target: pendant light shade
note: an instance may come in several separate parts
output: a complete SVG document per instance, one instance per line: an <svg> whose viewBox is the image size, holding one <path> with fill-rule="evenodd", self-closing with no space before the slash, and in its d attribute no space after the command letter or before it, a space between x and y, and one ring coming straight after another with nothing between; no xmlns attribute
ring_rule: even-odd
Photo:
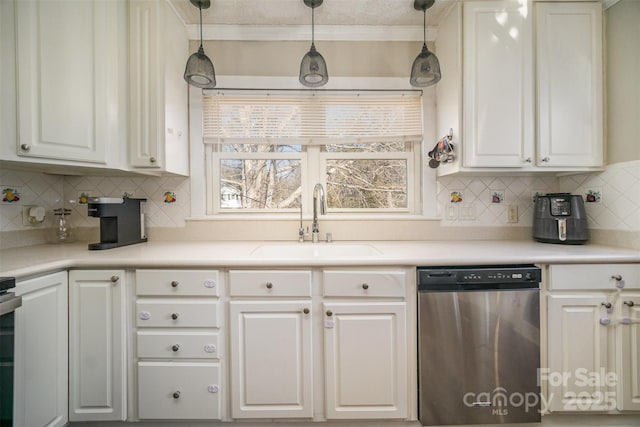
<svg viewBox="0 0 640 427"><path fill-rule="evenodd" d="M312 41L310 49L305 55L301 62L299 78L300 83L308 87L319 87L325 85L328 81L328 73L326 63L322 55L316 50L314 42L314 12L315 8L321 5L324 0L303 0L304 4L312 9Z"/></svg>
<svg viewBox="0 0 640 427"><path fill-rule="evenodd" d="M200 45L198 51L189 57L185 68L184 79L191 85L196 87L206 89L216 87L215 71L212 61L208 58L204 52L202 41L202 8L206 9L210 7L210 0L190 0L193 5L199 8L200 18Z"/></svg>
<svg viewBox="0 0 640 427"><path fill-rule="evenodd" d="M426 10L434 4L435 0L414 0L414 9L423 11L423 21L424 41L422 49L420 53L414 61L411 69L410 84L416 87L426 87L436 84L441 78L441 73L439 61L436 55L427 48L426 41Z"/></svg>

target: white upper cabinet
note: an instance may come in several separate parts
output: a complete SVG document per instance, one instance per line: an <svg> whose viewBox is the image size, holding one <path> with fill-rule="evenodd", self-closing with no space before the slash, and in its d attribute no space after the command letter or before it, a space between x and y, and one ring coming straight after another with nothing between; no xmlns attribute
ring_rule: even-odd
<svg viewBox="0 0 640 427"><path fill-rule="evenodd" d="M184 26L169 4L163 0L130 0L129 5L129 24L130 38L129 55L130 87L130 121L129 156L132 169L172 173L186 176L189 172L188 155L188 86L183 78L184 68L189 55L188 37Z"/></svg>
<svg viewBox="0 0 640 427"><path fill-rule="evenodd" d="M444 76L437 86L437 132L440 137L453 129L456 158L454 162L441 164L438 170L440 175L463 172L554 172L595 170L603 164L602 6L599 2L547 3L513 0L466 1L462 4L456 4L440 23L437 50Z"/></svg>
<svg viewBox="0 0 640 427"><path fill-rule="evenodd" d="M48 159L34 162L99 167L117 168L122 164L121 148L126 141L126 4L124 0L58 1L35 0L14 2L15 70L17 113L17 135L14 139L13 156L3 157L8 160L34 161L26 158Z"/></svg>
<svg viewBox="0 0 640 427"><path fill-rule="evenodd" d="M464 165L470 167L522 167L524 162L532 157L533 142L531 41L532 25L521 5L514 1L465 2L463 11L463 87Z"/></svg>
<svg viewBox="0 0 640 427"><path fill-rule="evenodd" d="M603 165L603 106L602 41L602 4L597 3L536 3L537 91L537 135L539 144L537 165L543 167L562 167L599 166Z"/></svg>

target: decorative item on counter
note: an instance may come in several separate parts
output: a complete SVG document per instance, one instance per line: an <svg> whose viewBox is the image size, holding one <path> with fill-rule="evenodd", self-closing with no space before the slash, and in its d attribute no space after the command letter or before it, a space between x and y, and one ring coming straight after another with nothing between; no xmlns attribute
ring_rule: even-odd
<svg viewBox="0 0 640 427"><path fill-rule="evenodd" d="M49 240L53 243L69 243L75 240L74 230L69 222L69 217L71 213L71 209L63 208L53 209L54 215L58 217L54 222L51 232L51 236Z"/></svg>
<svg viewBox="0 0 640 427"><path fill-rule="evenodd" d="M430 168L436 168L442 163L448 163L454 161L455 157L454 148L453 144L451 143L453 136L453 130L450 128L450 132L439 140L431 151L428 152L428 156L430 157L429 164Z"/></svg>
<svg viewBox="0 0 640 427"><path fill-rule="evenodd" d="M2 203L10 204L14 204L19 202L21 198L21 192L19 188L14 187L2 186L2 197L1 199Z"/></svg>

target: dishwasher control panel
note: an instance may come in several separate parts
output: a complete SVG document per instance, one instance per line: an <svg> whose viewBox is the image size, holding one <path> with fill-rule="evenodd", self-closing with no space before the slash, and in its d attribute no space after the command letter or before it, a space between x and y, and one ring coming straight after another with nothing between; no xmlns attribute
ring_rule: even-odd
<svg viewBox="0 0 640 427"><path fill-rule="evenodd" d="M418 284L419 290L427 290L432 289L436 290L440 287L456 286L462 288L468 288L475 285L480 285L484 288L491 288L538 287L541 280L541 269L533 265L493 265L491 266L453 266L431 267L418 267Z"/></svg>

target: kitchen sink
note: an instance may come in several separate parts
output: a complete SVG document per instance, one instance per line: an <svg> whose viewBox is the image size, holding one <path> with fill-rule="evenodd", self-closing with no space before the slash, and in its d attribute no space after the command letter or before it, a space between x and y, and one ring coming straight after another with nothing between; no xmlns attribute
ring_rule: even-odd
<svg viewBox="0 0 640 427"><path fill-rule="evenodd" d="M258 257L265 258L357 258L383 255L381 251L371 245L365 244L320 243L287 243L283 244L265 244L257 247L251 254Z"/></svg>

